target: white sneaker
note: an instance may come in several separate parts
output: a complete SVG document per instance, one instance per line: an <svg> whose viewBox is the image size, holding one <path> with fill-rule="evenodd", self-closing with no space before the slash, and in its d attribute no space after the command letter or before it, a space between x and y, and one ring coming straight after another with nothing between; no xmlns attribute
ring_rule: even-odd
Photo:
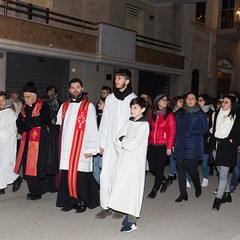
<svg viewBox="0 0 240 240"><path fill-rule="evenodd" d="M207 187L208 185L208 179L204 178L203 179L201 185L203 187Z"/></svg>
<svg viewBox="0 0 240 240"><path fill-rule="evenodd" d="M218 188L212 191L214 192L212 193L217 194Z"/></svg>
<svg viewBox="0 0 240 240"><path fill-rule="evenodd" d="M128 223L128 224L123 226L120 231L123 232L127 232L128 233L133 231L137 229L136 223Z"/></svg>
<svg viewBox="0 0 240 240"><path fill-rule="evenodd" d="M187 179L186 184L187 189L188 188L191 188L191 184Z"/></svg>

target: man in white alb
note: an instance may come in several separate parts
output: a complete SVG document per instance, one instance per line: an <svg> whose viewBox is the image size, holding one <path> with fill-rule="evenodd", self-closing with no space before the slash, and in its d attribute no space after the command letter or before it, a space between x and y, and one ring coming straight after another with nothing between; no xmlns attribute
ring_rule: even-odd
<svg viewBox="0 0 240 240"><path fill-rule="evenodd" d="M130 103L132 99L136 97L136 96L133 92L131 85L131 72L127 69L121 68L115 71L115 88L113 91L113 93L108 96L105 101L105 106L102 117L100 125L99 132L100 150L103 155L102 160L102 169L100 177L100 202L102 209L95 217L100 219L104 218L109 215L112 215L112 212L107 206L111 193L111 187L112 179L116 167L116 163L118 156L115 149L115 145L118 133L125 123L130 117ZM120 218L124 215L118 212L114 212L112 218Z"/></svg>
<svg viewBox="0 0 240 240"><path fill-rule="evenodd" d="M93 169L92 165L92 155L93 155L99 152L98 134L95 109L94 105L83 98L83 84L81 80L76 77L69 82L69 87L70 99L61 105L57 117L57 124L61 125L60 130L61 145L60 146L60 163L61 177L60 186L57 199L57 207L62 207L60 211L67 212L73 209L76 209L76 213L84 213L87 207L91 209L99 206L99 200L98 185L94 178L92 173Z"/></svg>

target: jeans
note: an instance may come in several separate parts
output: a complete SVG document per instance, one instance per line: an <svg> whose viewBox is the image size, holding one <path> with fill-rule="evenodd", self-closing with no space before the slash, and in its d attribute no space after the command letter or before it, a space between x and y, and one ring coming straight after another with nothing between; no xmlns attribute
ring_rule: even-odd
<svg viewBox="0 0 240 240"><path fill-rule="evenodd" d="M177 170L176 165L176 160L172 158L173 154L172 156L171 154L170 159L169 174L167 175L171 176L175 176L173 175L175 174Z"/></svg>
<svg viewBox="0 0 240 240"><path fill-rule="evenodd" d="M222 199L222 197L224 193L224 192L228 192L230 191L229 189L228 178L228 174L230 169L229 167L221 166L217 166L217 167L219 174L219 179L218 188L216 196L216 198Z"/></svg>
<svg viewBox="0 0 240 240"><path fill-rule="evenodd" d="M207 179L209 178L209 174L210 168L208 164L209 154L204 154L204 157L201 163L202 167L202 172L203 178Z"/></svg>
<svg viewBox="0 0 240 240"><path fill-rule="evenodd" d="M238 180L240 176L240 152L238 152L237 155L237 164L233 170L233 173L231 178L230 187L232 188L236 188L238 184Z"/></svg>
<svg viewBox="0 0 240 240"><path fill-rule="evenodd" d="M94 167L93 174L96 181L100 184L100 173L102 166L102 156L100 154L96 154L98 155L93 156L93 161Z"/></svg>

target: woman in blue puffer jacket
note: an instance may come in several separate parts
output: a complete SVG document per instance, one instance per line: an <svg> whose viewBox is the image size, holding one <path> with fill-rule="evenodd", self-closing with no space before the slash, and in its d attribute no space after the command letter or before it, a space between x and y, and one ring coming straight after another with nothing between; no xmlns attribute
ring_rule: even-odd
<svg viewBox="0 0 240 240"><path fill-rule="evenodd" d="M176 135L175 139L174 148L173 158L175 158L177 162L178 176L180 195L174 202L180 202L183 200L188 201L188 195L186 189L186 173L188 172L191 178L195 188L195 194L198 198L201 194L201 187L199 175L198 170L198 162L203 159L204 152L203 143L203 136L208 130L208 122L206 116L197 103L197 97L193 92L187 93L185 103L183 108L176 118Z"/></svg>

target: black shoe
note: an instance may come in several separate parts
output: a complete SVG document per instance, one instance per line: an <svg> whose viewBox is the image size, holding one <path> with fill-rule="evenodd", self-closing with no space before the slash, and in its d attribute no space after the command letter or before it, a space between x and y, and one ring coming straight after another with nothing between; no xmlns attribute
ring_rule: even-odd
<svg viewBox="0 0 240 240"><path fill-rule="evenodd" d="M198 198L201 194L202 193L201 186L197 187L195 189L195 196Z"/></svg>
<svg viewBox="0 0 240 240"><path fill-rule="evenodd" d="M75 208L74 205L70 205L72 206L63 206L65 207L61 208L61 211L66 212L70 211Z"/></svg>
<svg viewBox="0 0 240 240"><path fill-rule="evenodd" d="M33 193L31 195L27 196L28 201L29 200L34 200L32 201L38 200L42 198L42 195Z"/></svg>
<svg viewBox="0 0 240 240"><path fill-rule="evenodd" d="M213 172L214 170L213 165L210 165L209 175L212 176L213 176Z"/></svg>
<svg viewBox="0 0 240 240"><path fill-rule="evenodd" d="M80 202L80 203L77 207L76 213L81 213L86 211L87 207L85 203L84 202Z"/></svg>
<svg viewBox="0 0 240 240"><path fill-rule="evenodd" d="M5 194L5 189L0 189L0 195L1 195Z"/></svg>
<svg viewBox="0 0 240 240"><path fill-rule="evenodd" d="M219 211L221 204L221 199L217 198L215 198L212 209L213 210Z"/></svg>
<svg viewBox="0 0 240 240"><path fill-rule="evenodd" d="M23 179L20 175L13 183L12 190L12 192L16 192L20 189Z"/></svg>
<svg viewBox="0 0 240 240"><path fill-rule="evenodd" d="M154 199L156 197L157 193L158 190L153 188L151 192L148 194L148 198L150 198Z"/></svg>
<svg viewBox="0 0 240 240"><path fill-rule="evenodd" d="M176 174L175 172L173 176L170 176L169 174L168 178L173 181L174 180L178 179L177 178Z"/></svg>
<svg viewBox="0 0 240 240"><path fill-rule="evenodd" d="M188 195L185 191L185 193L181 193L179 197L174 201L176 202L182 202L182 200L188 201Z"/></svg>
<svg viewBox="0 0 240 240"><path fill-rule="evenodd" d="M232 202L232 200L231 193L229 192L226 193L225 192L221 200L221 202L222 204L228 202L230 202L228 203Z"/></svg>
<svg viewBox="0 0 240 240"><path fill-rule="evenodd" d="M29 199L35 194L31 192L29 193L28 193L26 198Z"/></svg>
<svg viewBox="0 0 240 240"><path fill-rule="evenodd" d="M161 193L165 192L170 185L172 184L172 180L170 180L170 178L166 179L162 184L162 186L160 190Z"/></svg>

